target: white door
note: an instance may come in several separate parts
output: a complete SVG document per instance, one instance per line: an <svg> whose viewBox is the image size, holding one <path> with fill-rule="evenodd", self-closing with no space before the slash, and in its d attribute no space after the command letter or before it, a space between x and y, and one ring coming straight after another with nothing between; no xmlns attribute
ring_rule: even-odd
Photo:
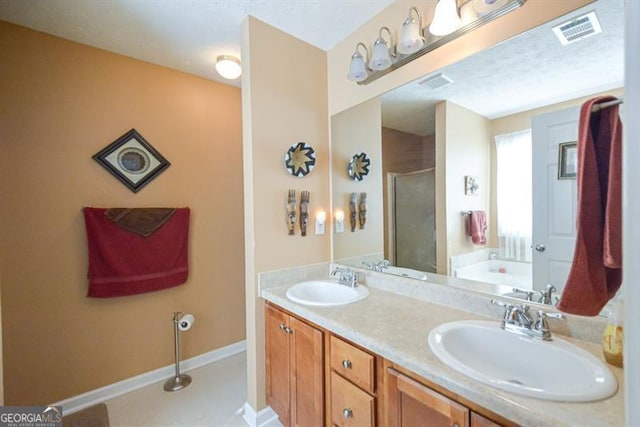
<svg viewBox="0 0 640 427"><path fill-rule="evenodd" d="M553 284L560 295L566 282L573 259L576 237L577 179L559 179L558 171L559 163L559 144L578 140L578 125L580 106L532 117L532 187L533 198L532 202L533 216L532 224L533 260L533 289L543 290L547 282Z"/></svg>

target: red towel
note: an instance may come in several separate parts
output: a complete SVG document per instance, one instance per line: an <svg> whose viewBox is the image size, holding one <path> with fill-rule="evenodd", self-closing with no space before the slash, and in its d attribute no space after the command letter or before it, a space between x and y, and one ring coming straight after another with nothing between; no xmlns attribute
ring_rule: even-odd
<svg viewBox="0 0 640 427"><path fill-rule="evenodd" d="M594 113L590 112L594 104L614 100L613 96L593 98L582 105L579 126L577 183L578 187L577 236L573 262L558 308L563 311L576 314L593 316L597 315L618 290L622 282L621 201L621 144L622 126L618 113L618 106L609 107Z"/></svg>
<svg viewBox="0 0 640 427"><path fill-rule="evenodd" d="M486 245L486 234L487 226L486 215L485 211L473 211L468 215L469 227L468 227L471 238L473 244L478 245Z"/></svg>
<svg viewBox="0 0 640 427"><path fill-rule="evenodd" d="M88 243L89 267L88 276L89 282L88 297L106 298L138 294L169 288L185 283L188 277L188 252L189 208L178 208L172 216L161 226L147 237L126 230L115 223L106 214L107 208L83 208Z"/></svg>

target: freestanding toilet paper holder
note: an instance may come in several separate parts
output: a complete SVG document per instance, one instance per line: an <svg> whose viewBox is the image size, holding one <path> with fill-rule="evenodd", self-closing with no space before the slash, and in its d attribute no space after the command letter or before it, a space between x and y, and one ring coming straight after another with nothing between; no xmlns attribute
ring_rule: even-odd
<svg viewBox="0 0 640 427"><path fill-rule="evenodd" d="M179 329L185 331L189 329L193 322L193 316L188 315L181 316L182 312L174 312L173 322L174 324L174 339L175 361L175 376L167 380L164 384L164 391L178 391L188 386L192 382L192 378L189 375L180 373L179 358L180 353L179 334ZM184 318L188 316L189 320Z"/></svg>

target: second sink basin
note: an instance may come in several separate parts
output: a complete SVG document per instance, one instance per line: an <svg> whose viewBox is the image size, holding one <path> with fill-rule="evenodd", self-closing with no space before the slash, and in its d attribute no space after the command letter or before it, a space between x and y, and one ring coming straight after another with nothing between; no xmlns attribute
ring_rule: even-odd
<svg viewBox="0 0 640 427"><path fill-rule="evenodd" d="M547 400L573 402L584 402L604 399L614 394L617 389L617 380L605 364L588 352L564 340L554 337L552 341L544 341L518 335L502 330L497 322L477 321L457 321L443 324L433 329L428 338L429 345L437 357L452 368L476 380L497 388L517 394Z"/></svg>
<svg viewBox="0 0 640 427"><path fill-rule="evenodd" d="M291 300L300 304L315 306L333 306L347 304L362 300L368 296L369 292L367 288L361 285L355 287L351 287L347 285L341 284L336 280L326 279L328 280L315 280L303 282L297 284L288 289L286 296Z"/></svg>

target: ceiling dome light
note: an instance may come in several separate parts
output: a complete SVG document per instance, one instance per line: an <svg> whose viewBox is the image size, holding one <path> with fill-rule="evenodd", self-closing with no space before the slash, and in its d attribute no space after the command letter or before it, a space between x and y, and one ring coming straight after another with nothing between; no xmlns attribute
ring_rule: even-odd
<svg viewBox="0 0 640 427"><path fill-rule="evenodd" d="M215 68L219 75L226 79L232 80L238 78L241 74L241 64L240 60L235 57L228 55L222 55L218 56Z"/></svg>
<svg viewBox="0 0 640 427"><path fill-rule="evenodd" d="M429 27L430 33L436 36L444 36L449 34L460 28L461 24L461 20L458 11L456 0L439 0L436 6L433 19Z"/></svg>

